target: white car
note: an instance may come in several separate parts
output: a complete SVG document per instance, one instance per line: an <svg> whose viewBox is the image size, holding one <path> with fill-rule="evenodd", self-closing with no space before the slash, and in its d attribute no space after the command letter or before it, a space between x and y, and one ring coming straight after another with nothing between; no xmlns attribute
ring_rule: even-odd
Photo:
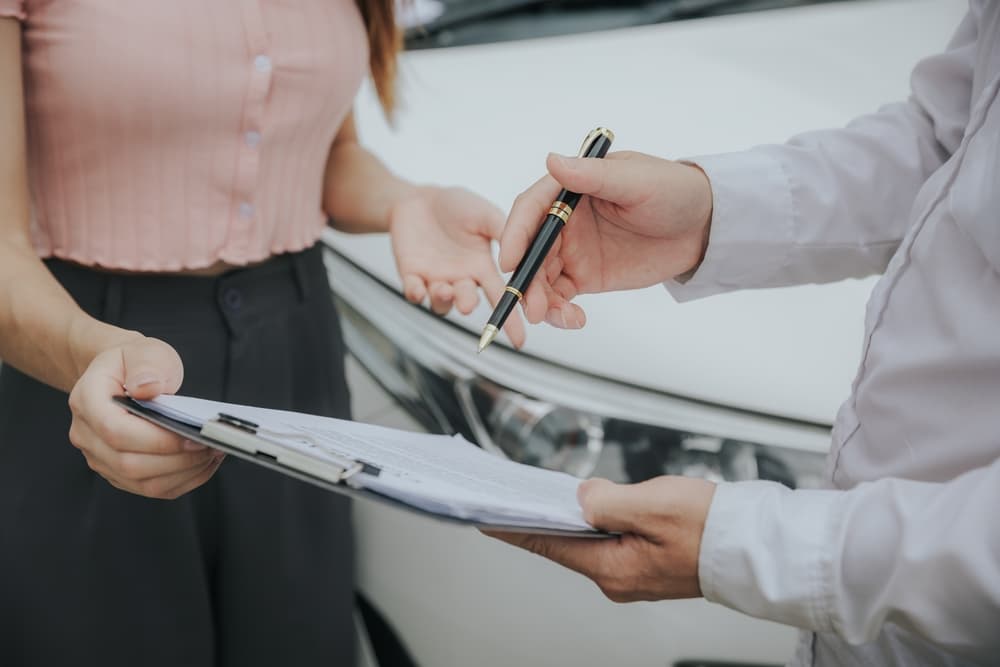
<svg viewBox="0 0 1000 667"><path fill-rule="evenodd" d="M350 366L357 419L399 427L461 433L496 454L578 475L637 481L669 472L729 480L767 478L802 487L819 485L832 419L848 390L860 354L863 308L873 281L742 292L679 305L661 288L580 298L589 322L581 332L531 326L523 352L496 344L477 357L476 341L490 310L484 303L473 315L441 318L403 301L388 239L328 233L330 281L341 308L347 344L357 362ZM908 94L908 72L920 56L942 49L965 8L958 0L877 0L821 4L604 30L617 20L604 2L567 10L569 3L416 36L421 45L480 41L486 43L410 51L402 57L403 106L393 129L384 121L372 91L364 91L355 112L363 142L398 172L418 182L464 185L507 210L516 195L541 175L548 150L574 154L587 131L600 124L616 131L616 146L669 157L693 156L782 140L805 129L834 126ZM360 588L393 628L411 658L422 666L767 664L783 662L793 651L795 630L740 615L702 600L618 605L608 601L589 580L470 530L361 501L355 507ZM721 4L677 1L639 4L695 8ZM451 1L446 10L466 10L477 3ZM555 24L573 34L545 36ZM493 42L519 33L535 39Z"/></svg>

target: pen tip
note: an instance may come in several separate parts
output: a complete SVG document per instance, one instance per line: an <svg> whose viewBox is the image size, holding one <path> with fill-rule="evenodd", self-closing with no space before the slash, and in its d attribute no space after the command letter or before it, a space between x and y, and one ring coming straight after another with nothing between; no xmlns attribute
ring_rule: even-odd
<svg viewBox="0 0 1000 667"><path fill-rule="evenodd" d="M488 324L484 329L480 338L478 346L477 354L482 352L496 337L499 331L496 326Z"/></svg>

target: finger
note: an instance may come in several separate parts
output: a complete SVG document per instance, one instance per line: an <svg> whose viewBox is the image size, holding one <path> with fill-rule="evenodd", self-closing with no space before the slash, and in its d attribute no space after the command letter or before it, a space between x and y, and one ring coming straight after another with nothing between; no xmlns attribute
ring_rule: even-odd
<svg viewBox="0 0 1000 667"><path fill-rule="evenodd" d="M548 254L547 259L543 265L545 276L550 284L555 283L560 276L564 265L562 258L558 256L555 244Z"/></svg>
<svg viewBox="0 0 1000 667"><path fill-rule="evenodd" d="M520 313L515 309L508 317L503 327L503 331L508 337L515 348L520 349L524 344L526 340L526 333L524 324Z"/></svg>
<svg viewBox="0 0 1000 667"><path fill-rule="evenodd" d="M577 494L585 520L597 529L612 532L634 533L645 536L653 522L649 520L649 515L656 512L655 497L651 497L649 486L644 484L616 484L607 480L598 478L588 480L580 484Z"/></svg>
<svg viewBox="0 0 1000 667"><path fill-rule="evenodd" d="M586 314L580 306L569 301L576 293L576 288L568 278L561 276L553 286L549 287L547 293L549 308L545 316L546 323L556 327L566 329L580 329L586 324Z"/></svg>
<svg viewBox="0 0 1000 667"><path fill-rule="evenodd" d="M578 291L574 282L568 277L564 275L561 275L553 281L550 281L552 288L559 296L568 301L570 301L578 295Z"/></svg>
<svg viewBox="0 0 1000 667"><path fill-rule="evenodd" d="M215 459L199 473L192 478L169 490L166 497L173 498L177 498L190 492L206 483L218 470L225 458L224 453Z"/></svg>
<svg viewBox="0 0 1000 667"><path fill-rule="evenodd" d="M569 330L574 330L582 328L586 322L586 318L584 312L578 305L568 302L564 302L556 306L549 309L545 316L545 322L551 326L558 328Z"/></svg>
<svg viewBox="0 0 1000 667"><path fill-rule="evenodd" d="M485 216L484 221L487 233L490 239L499 241L504 230L505 224L505 218L503 212L497 207L491 205Z"/></svg>
<svg viewBox="0 0 1000 667"><path fill-rule="evenodd" d="M123 385L131 396L140 400L153 398L162 393L173 394L180 386L183 379L183 365L179 356L173 348L164 342L154 338L146 338L134 344L125 345L122 349L122 362L125 373L123 380L119 381L119 387Z"/></svg>
<svg viewBox="0 0 1000 667"><path fill-rule="evenodd" d="M118 451L111 447L88 426L84 422L73 425L71 432L74 444L84 451L89 460L97 463L103 468L102 472L108 472L119 480L137 482L198 467L209 461L213 457L214 451L202 446L200 450L171 454L150 454Z"/></svg>
<svg viewBox="0 0 1000 667"><path fill-rule="evenodd" d="M600 574L609 554L620 543L614 538L596 540L592 539L504 532L499 531L483 530L483 534L534 553L564 566L592 579Z"/></svg>
<svg viewBox="0 0 1000 667"><path fill-rule="evenodd" d="M519 195L513 203L500 239L499 265L502 271L507 272L513 271L527 250L554 199L561 189L558 183L549 176L545 176Z"/></svg>
<svg viewBox="0 0 1000 667"><path fill-rule="evenodd" d="M550 307L548 296L551 292L548 289L548 283L547 278L543 275L536 275L535 279L532 281L524 295L523 304L524 312L526 317L529 322L535 324L541 322Z"/></svg>
<svg viewBox="0 0 1000 667"><path fill-rule="evenodd" d="M204 447L198 445L129 413L106 396L98 398L84 387L80 389L88 396L81 399L81 403L74 411L74 424L86 428L93 433L95 439L120 452L132 452L148 454L179 454L186 451L196 450Z"/></svg>
<svg viewBox="0 0 1000 667"><path fill-rule="evenodd" d="M454 291L452 285L446 282L432 282L429 287L431 306L432 311L440 315L446 315L451 309L454 297Z"/></svg>
<svg viewBox="0 0 1000 667"><path fill-rule="evenodd" d="M629 159L630 155L623 153L613 153L604 158L585 158L567 157L552 153L547 157L546 166L551 176L563 187L571 191L589 195L621 205L630 205L636 203L648 194L645 187L640 187L636 184L644 184L649 180L641 165Z"/></svg>
<svg viewBox="0 0 1000 667"><path fill-rule="evenodd" d="M405 298L412 303L421 304L424 300L427 294L427 289L425 283L419 276L413 274L409 274L403 277L403 289Z"/></svg>
<svg viewBox="0 0 1000 667"><path fill-rule="evenodd" d="M188 484L192 480L197 478L210 468L218 463L224 455L220 452L209 455L207 459L194 466L180 470L176 470L167 474L139 480L124 476L118 471L101 463L92 464L88 458L92 469L99 474L115 487L133 494L154 498L172 498L178 496L171 491Z"/></svg>
<svg viewBox="0 0 1000 667"><path fill-rule="evenodd" d="M478 288L475 282L470 279L463 279L455 282L453 286L454 292L454 304L458 311L463 314L470 314L479 302Z"/></svg>
<svg viewBox="0 0 1000 667"><path fill-rule="evenodd" d="M194 468L134 483L134 492L147 497L163 499L174 499L208 480L217 468L222 456L221 452L204 463Z"/></svg>

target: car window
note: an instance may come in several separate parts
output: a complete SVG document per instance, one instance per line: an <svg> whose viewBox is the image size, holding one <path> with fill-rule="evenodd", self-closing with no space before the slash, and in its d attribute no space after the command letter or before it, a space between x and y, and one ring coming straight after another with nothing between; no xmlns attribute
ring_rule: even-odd
<svg viewBox="0 0 1000 667"><path fill-rule="evenodd" d="M413 50L520 40L619 28L735 13L766 10L829 2L834 0L401 0L408 16L412 17L405 32L406 48Z"/></svg>

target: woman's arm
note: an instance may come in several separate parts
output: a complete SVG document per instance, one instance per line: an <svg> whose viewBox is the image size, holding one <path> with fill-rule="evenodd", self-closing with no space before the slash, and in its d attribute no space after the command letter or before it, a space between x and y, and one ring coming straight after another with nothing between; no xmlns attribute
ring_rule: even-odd
<svg viewBox="0 0 1000 667"><path fill-rule="evenodd" d="M348 114L337 134L330 151L324 175L323 210L331 218L336 229L352 233L388 232L393 207L418 193L420 188L396 176L376 157L360 145L352 113Z"/></svg>
<svg viewBox="0 0 1000 667"><path fill-rule="evenodd" d="M0 357L4 362L48 384L68 392L90 363L102 351L136 338L139 334L106 325L86 315L52 276L38 258L30 242L25 127L21 65L21 25L13 19L0 19L0 146L5 147L0 153Z"/></svg>
<svg viewBox="0 0 1000 667"><path fill-rule="evenodd" d="M431 310L445 315L453 306L463 314L469 314L479 302L478 288L482 288L493 304L501 297L505 286L492 256L491 241L498 239L503 229L503 215L494 205L463 189L414 185L392 174L378 159L359 144L353 118L350 114L341 127L331 148L324 176L323 207L337 229L350 232L389 232L405 295L411 302L420 303L429 297ZM516 347L524 343L524 330L519 315L507 319L505 330Z"/></svg>
<svg viewBox="0 0 1000 667"><path fill-rule="evenodd" d="M134 417L112 402L111 397L127 391L136 398L151 398L160 393L173 393L180 385L184 371L177 353L163 342L99 322L83 312L37 257L30 241L25 120L21 66L21 27L15 20L0 18L0 267L0 357L5 363L57 388L70 392L69 402L73 417L68 439L81 450L89 467L119 489L158 498L174 498L206 482L217 469L222 458L201 445L190 443ZM18 446L28 446L32 443L13 443Z"/></svg>

